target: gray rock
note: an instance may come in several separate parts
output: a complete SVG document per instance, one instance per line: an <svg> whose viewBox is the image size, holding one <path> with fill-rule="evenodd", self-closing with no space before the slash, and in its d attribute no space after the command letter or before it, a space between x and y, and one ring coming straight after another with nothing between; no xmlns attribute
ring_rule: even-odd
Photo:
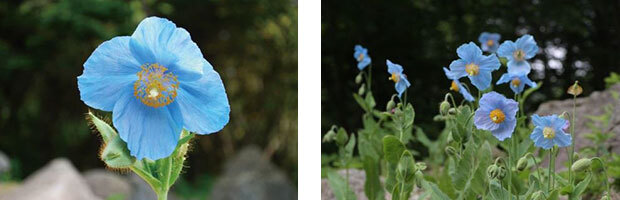
<svg viewBox="0 0 620 200"><path fill-rule="evenodd" d="M354 192L358 200L368 200L368 198L364 192L365 173L363 170L355 169L349 169L349 186ZM325 178L321 180L321 200L336 200L335 196L329 184L329 181ZM420 190L416 187L413 191L409 199L411 200L415 200L420 198ZM337 171L342 177L346 177L346 171L345 169ZM391 195L388 191L384 191L385 199L392 199ZM385 178L381 177L381 182L384 183L384 179Z"/></svg>
<svg viewBox="0 0 620 200"><path fill-rule="evenodd" d="M4 173L9 171L10 169L10 161L8 157L1 151L0 152L0 175Z"/></svg>
<svg viewBox="0 0 620 200"><path fill-rule="evenodd" d="M102 199L93 194L85 180L83 178L67 159L63 158L58 158L53 160L48 164L31 175L24 181L22 185L1 196L0 195L0 200L37 200L41 199L52 200L99 200Z"/></svg>
<svg viewBox="0 0 620 200"><path fill-rule="evenodd" d="M605 105L615 105L609 125L605 127L600 123L594 123L594 125L606 131L609 131L609 134L613 134L612 138L605 144L611 151L620 154L620 100L613 98L612 92L616 92L620 95L620 84L616 84L607 90L594 92L589 97L581 97L577 98L576 103L575 128L575 153L587 146L592 146L593 144L589 139L585 138L585 135L593 131L586 125L593 122L588 116L599 116L605 113ZM573 99L551 101L541 104L535 114L543 115L556 114L560 114L564 112L571 114L573 107ZM561 150L558 155L556 163L557 169L564 169L567 167L562 164L568 161L567 151Z"/></svg>
<svg viewBox="0 0 620 200"><path fill-rule="evenodd" d="M127 199L131 197L132 189L131 183L123 176L121 176L116 173L103 169L95 169L84 172L83 175L94 194L103 199L113 196L117 195L121 195Z"/></svg>
<svg viewBox="0 0 620 200"><path fill-rule="evenodd" d="M267 160L263 159L262 152L260 149L254 146L250 146L243 149L233 158L225 163L225 171L221 177L217 180L215 184L209 199L218 200L284 200L297 199L297 194L296 189L283 173Z"/></svg>

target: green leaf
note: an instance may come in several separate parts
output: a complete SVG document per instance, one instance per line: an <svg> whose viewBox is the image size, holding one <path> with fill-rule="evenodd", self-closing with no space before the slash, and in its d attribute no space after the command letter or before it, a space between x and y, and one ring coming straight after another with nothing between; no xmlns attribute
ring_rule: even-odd
<svg viewBox="0 0 620 200"><path fill-rule="evenodd" d="M364 188L365 193L369 200L380 200L384 199L384 190L382 186L379 178L380 174L380 156L378 151L374 148L372 143L360 132L360 136L358 142L358 149L363 166L366 177Z"/></svg>
<svg viewBox="0 0 620 200"><path fill-rule="evenodd" d="M559 200L559 190L553 190L549 195L547 198L547 200Z"/></svg>
<svg viewBox="0 0 620 200"><path fill-rule="evenodd" d="M414 159L412 155L409 151L404 151L397 166L397 169L399 173L399 181L406 182L413 182L414 175L415 169L415 163Z"/></svg>
<svg viewBox="0 0 620 200"><path fill-rule="evenodd" d="M368 91L366 94L365 99L366 105L367 105L369 110L372 110L376 105L376 103L373 96L371 91Z"/></svg>
<svg viewBox="0 0 620 200"><path fill-rule="evenodd" d="M348 139L348 135L345 129L343 128L339 128L337 132L336 138L336 142L339 146L343 146L347 143Z"/></svg>
<svg viewBox="0 0 620 200"><path fill-rule="evenodd" d="M482 145L476 146L471 140L465 144L465 149L462 155L462 159L457 162L455 171L451 174L453 177L453 184L457 190L461 191L459 197L467 199L471 198L476 194L480 194L484 193L486 180L486 169L491 163L491 150L490 145L485 141Z"/></svg>
<svg viewBox="0 0 620 200"><path fill-rule="evenodd" d="M498 181L494 179L495 180L491 180L489 186L489 191L492 198L492 199L501 200L510 200L512 195L502 187Z"/></svg>
<svg viewBox="0 0 620 200"><path fill-rule="evenodd" d="M385 160L392 164L397 164L403 152L404 150L405 152L405 146L397 137L390 135L383 137L383 151L385 156Z"/></svg>
<svg viewBox="0 0 620 200"><path fill-rule="evenodd" d="M421 181L422 187L428 193L430 193L431 199L434 200L450 200L450 196L449 198L442 190L441 191L437 185L431 182L425 181L427 180L423 180Z"/></svg>
<svg viewBox="0 0 620 200"><path fill-rule="evenodd" d="M345 147L346 159L349 160L351 159L353 155L353 151L356 143L356 138L354 134L352 134L348 142Z"/></svg>
<svg viewBox="0 0 620 200"><path fill-rule="evenodd" d="M336 198L336 199L341 200L352 200L356 199L356 195L355 194L348 186L348 185L342 176L341 176L334 170L330 170L327 172L327 176L329 184L333 191Z"/></svg>
<svg viewBox="0 0 620 200"><path fill-rule="evenodd" d="M572 193L570 196L570 200L579 200L582 193L584 192L591 180L591 173L588 173L584 179L580 182L577 185L572 192Z"/></svg>

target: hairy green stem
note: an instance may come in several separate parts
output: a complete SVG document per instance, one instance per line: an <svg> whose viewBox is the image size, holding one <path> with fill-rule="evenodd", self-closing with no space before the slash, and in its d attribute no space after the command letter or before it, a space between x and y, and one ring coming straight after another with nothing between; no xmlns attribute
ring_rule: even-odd
<svg viewBox="0 0 620 200"><path fill-rule="evenodd" d="M596 160L597 161L601 164L601 168L603 169L604 177L605 175L605 179L604 183L605 181L607 195L611 195L610 190L610 186L608 182L609 176L608 178L607 173L605 168L605 164L602 160L602 159L598 157L594 157L593 159L592 157L592 160Z"/></svg>
<svg viewBox="0 0 620 200"><path fill-rule="evenodd" d="M572 166L574 161L574 146L575 142L574 133L575 122L576 106L576 95L572 95L574 96L573 101L573 111L571 117L571 145L569 157L569 166ZM574 181L572 175L572 170L569 170L569 183L572 185L570 186L574 186Z"/></svg>

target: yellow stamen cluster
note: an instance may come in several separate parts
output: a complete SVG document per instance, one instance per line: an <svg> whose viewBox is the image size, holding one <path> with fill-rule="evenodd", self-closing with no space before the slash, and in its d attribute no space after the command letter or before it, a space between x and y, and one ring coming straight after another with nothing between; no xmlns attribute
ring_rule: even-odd
<svg viewBox="0 0 620 200"><path fill-rule="evenodd" d="M555 130L553 128L549 127L545 127L543 130L543 134L544 138L549 139L553 139L555 136Z"/></svg>
<svg viewBox="0 0 620 200"><path fill-rule="evenodd" d="M494 42L493 40L487 40L486 45L490 47L491 46L495 43Z"/></svg>
<svg viewBox="0 0 620 200"><path fill-rule="evenodd" d="M452 81L450 88L450 90L457 92L459 92L459 87L456 82L457 81Z"/></svg>
<svg viewBox="0 0 620 200"><path fill-rule="evenodd" d="M519 49L519 50L514 51L513 53L513 57L514 57L516 61L523 61L525 59L525 55L524 51Z"/></svg>
<svg viewBox="0 0 620 200"><path fill-rule="evenodd" d="M472 63L465 65L465 70L469 76L474 76L478 74L479 72L479 66L473 63Z"/></svg>
<svg viewBox="0 0 620 200"><path fill-rule="evenodd" d="M514 87L518 87L521 82L519 78L515 78L511 81L511 85Z"/></svg>
<svg viewBox="0 0 620 200"><path fill-rule="evenodd" d="M394 72L389 79L390 80L394 81L396 84L400 79L399 73Z"/></svg>
<svg viewBox="0 0 620 200"><path fill-rule="evenodd" d="M179 87L179 83L176 76L170 72L166 72L167 68L156 63L154 64L145 64L141 66L141 71L137 73L138 79L134 83L134 96L147 106L158 108L172 103L177 95L177 90Z"/></svg>
<svg viewBox="0 0 620 200"><path fill-rule="evenodd" d="M505 119L505 114L499 109L494 109L496 110L492 110L489 115L490 118L494 123L498 124L504 121Z"/></svg>

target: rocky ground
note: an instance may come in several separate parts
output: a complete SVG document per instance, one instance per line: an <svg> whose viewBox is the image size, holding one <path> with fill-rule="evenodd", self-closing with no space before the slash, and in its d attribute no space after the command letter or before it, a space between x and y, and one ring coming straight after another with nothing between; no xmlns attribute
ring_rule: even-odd
<svg viewBox="0 0 620 200"><path fill-rule="evenodd" d="M45 166L29 176L22 183L6 183L0 182L0 200L105 200L109 199L144 200L156 199L156 196L148 184L132 172L122 174L104 169L95 169L79 172L68 159L58 158L51 161ZM254 147L249 147L240 151L238 155L226 162L225 167L226 171L217 179L209 199L221 200L225 199L238 200L244 199L255 200L288 200L297 198L296 187L288 179L283 172L267 160L263 159L261 149ZM0 151L0 174L9 171L9 158ZM174 187L169 196L168 200L176 200L181 199L174 195Z"/></svg>

